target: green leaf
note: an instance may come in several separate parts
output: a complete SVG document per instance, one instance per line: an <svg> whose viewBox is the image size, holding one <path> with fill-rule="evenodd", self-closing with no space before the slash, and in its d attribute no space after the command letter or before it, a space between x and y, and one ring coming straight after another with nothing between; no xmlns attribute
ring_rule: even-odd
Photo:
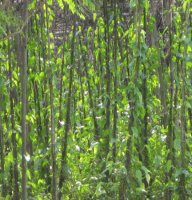
<svg viewBox="0 0 192 200"><path fill-rule="evenodd" d="M130 8L135 8L136 6L136 0L130 0L130 4L129 2Z"/></svg>
<svg viewBox="0 0 192 200"><path fill-rule="evenodd" d="M97 16L97 14L95 13L93 13L93 20L95 23Z"/></svg>
<svg viewBox="0 0 192 200"><path fill-rule="evenodd" d="M52 5L53 4L53 0L48 0L46 1L48 5Z"/></svg>
<svg viewBox="0 0 192 200"><path fill-rule="evenodd" d="M63 1L61 0L59 0L57 1L60 8L63 9L64 7Z"/></svg>
<svg viewBox="0 0 192 200"><path fill-rule="evenodd" d="M133 137L137 138L138 136L138 131L137 127L133 127L131 128L133 135Z"/></svg>
<svg viewBox="0 0 192 200"><path fill-rule="evenodd" d="M142 181L142 173L138 168L136 171L136 177L140 184Z"/></svg>
<svg viewBox="0 0 192 200"><path fill-rule="evenodd" d="M148 183L149 185L150 180L150 176L148 172L146 175L147 184Z"/></svg>
<svg viewBox="0 0 192 200"><path fill-rule="evenodd" d="M13 156L12 152L9 152L7 156L6 157L6 161L10 163L13 163Z"/></svg>
<svg viewBox="0 0 192 200"><path fill-rule="evenodd" d="M76 12L76 8L75 4L73 0L64 0L64 2L66 2L68 4L69 8L73 14Z"/></svg>
<svg viewBox="0 0 192 200"><path fill-rule="evenodd" d="M180 149L180 145L181 141L179 138L176 138L174 141L174 147L177 151L178 150Z"/></svg>
<svg viewBox="0 0 192 200"><path fill-rule="evenodd" d="M166 164L166 171L169 172L171 168L172 165L170 160L168 160Z"/></svg>
<svg viewBox="0 0 192 200"><path fill-rule="evenodd" d="M106 194L106 192L103 187L102 185L102 181L101 183L100 181L96 188L96 192L95 193L96 197L100 197L101 195Z"/></svg>

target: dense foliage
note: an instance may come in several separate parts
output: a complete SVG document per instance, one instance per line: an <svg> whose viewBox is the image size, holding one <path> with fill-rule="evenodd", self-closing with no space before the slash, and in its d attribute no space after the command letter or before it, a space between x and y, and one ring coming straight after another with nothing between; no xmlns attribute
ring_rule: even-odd
<svg viewBox="0 0 192 200"><path fill-rule="evenodd" d="M0 1L1 8L0 13L0 199L36 199L51 199L78 200L99 199L103 200L150 199L181 200L192 199L192 89L192 2L188 0L118 0L100 0L96 1L86 0L54 0L8 1Z"/></svg>

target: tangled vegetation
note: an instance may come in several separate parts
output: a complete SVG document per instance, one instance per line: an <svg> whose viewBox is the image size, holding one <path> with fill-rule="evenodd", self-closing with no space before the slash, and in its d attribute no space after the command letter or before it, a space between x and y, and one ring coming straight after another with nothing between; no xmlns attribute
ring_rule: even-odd
<svg viewBox="0 0 192 200"><path fill-rule="evenodd" d="M27 200L51 199L56 200L117 200L141 200L148 199L183 200L192 199L192 62L192 0L99 0L95 1L89 0L2 0L0 4L0 199Z"/></svg>

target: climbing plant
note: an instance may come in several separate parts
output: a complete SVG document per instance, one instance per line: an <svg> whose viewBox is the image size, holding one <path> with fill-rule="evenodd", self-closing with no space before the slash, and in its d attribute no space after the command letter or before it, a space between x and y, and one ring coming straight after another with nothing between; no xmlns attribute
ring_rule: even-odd
<svg viewBox="0 0 192 200"><path fill-rule="evenodd" d="M87 199L164 199L168 200L175 199L185 200L191 198L192 166L191 160L192 102L191 94L192 76L192 6L190 0L167 1L163 0L152 1L144 0L101 0L97 1L85 0L56 0L42 1L36 0L8 1L0 1L0 181L0 199L55 199L78 199L82 200Z"/></svg>

